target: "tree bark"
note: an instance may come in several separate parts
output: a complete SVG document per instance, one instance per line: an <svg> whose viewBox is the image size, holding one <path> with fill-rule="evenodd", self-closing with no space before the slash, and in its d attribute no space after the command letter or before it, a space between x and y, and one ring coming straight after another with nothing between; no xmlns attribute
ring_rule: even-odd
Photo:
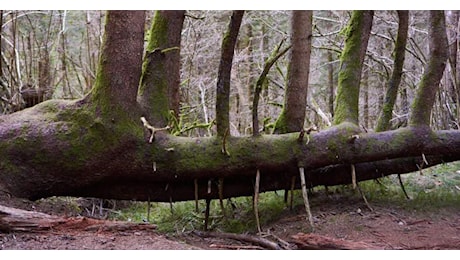
<svg viewBox="0 0 460 260"><path fill-rule="evenodd" d="M102 113L107 114L117 114L115 112L122 114L131 113L136 105L136 100L141 72L144 35L145 11L108 11L106 17L105 32L97 72L97 78L93 89L89 99L97 104Z"/></svg>
<svg viewBox="0 0 460 260"><path fill-rule="evenodd" d="M167 125L171 109L176 119L179 115L180 95L179 91L180 81L180 58L181 36L182 27L185 15L185 11L156 11L151 28L149 32L149 39L146 51L143 67L144 72L140 84L138 100L152 123L160 127Z"/></svg>
<svg viewBox="0 0 460 260"><path fill-rule="evenodd" d="M229 115L230 107L229 109L230 89L231 73L234 51L240 27L244 13L244 11L233 11L229 25L222 41L221 54L221 58L219 66L217 83L216 94L216 114L217 136L223 137L227 131L230 131Z"/></svg>
<svg viewBox="0 0 460 260"><path fill-rule="evenodd" d="M409 123L410 126L430 126L431 112L437 95L436 94L439 88L440 81L444 71L448 57L448 45L446 32L444 11L430 11L429 22L429 28L428 32L429 36L429 54L430 56L416 94L412 107Z"/></svg>
<svg viewBox="0 0 460 260"><path fill-rule="evenodd" d="M399 20L398 29L398 33L395 45L394 54L394 64L392 73L391 78L387 84L387 88L384 101L383 107L375 129L377 131L382 131L389 130L390 126L390 121L392 117L392 112L397 98L399 86L401 79L405 57L405 50L407 41L408 29L409 15L409 11L404 11L400 10L398 13Z"/></svg>
<svg viewBox="0 0 460 260"><path fill-rule="evenodd" d="M336 102L336 106L334 114L334 120L333 124L336 125L347 122L357 125L359 124L359 95L361 76L363 63L373 20L373 11L354 11L348 26L347 35L344 48L340 60L340 70L338 78L338 84Z"/></svg>
<svg viewBox="0 0 460 260"><path fill-rule="evenodd" d="M283 109L275 124L273 133L277 134L301 131L304 125L307 102L308 80L309 76L311 47L312 27L312 11L292 11L291 26L291 37L292 47L290 51L290 58L287 75L287 84Z"/></svg>
<svg viewBox="0 0 460 260"><path fill-rule="evenodd" d="M127 124L116 128L111 121L101 122L95 114L88 113L82 101L70 102L46 101L32 108L2 117L0 124L0 189L15 196L33 199L59 195L124 199L145 200L169 202L195 199L194 179L198 180L198 198L219 198L219 191L215 181L224 177L223 198L253 195L253 181L257 168L261 174L260 192L290 188L291 176L298 176L298 167L305 167L309 187L326 184L331 185L351 183L349 171L330 171L326 168L315 173L313 170L333 165L346 165L409 157L437 156L445 162L459 159L460 134L456 131L433 132L425 128L407 128L379 133L361 133L358 138L352 136L359 133L357 128L342 125L309 136L309 141L299 141L299 133L253 137L228 137L226 145L230 155L222 154L219 137L203 138L187 138L158 133L153 143L149 143L142 135L142 125ZM404 168L402 163L398 171L395 167L379 167L357 168L357 181L378 178L386 175L413 171L414 168ZM208 195L207 183L210 179L213 184ZM414 160L408 160L403 165L415 165Z"/></svg>

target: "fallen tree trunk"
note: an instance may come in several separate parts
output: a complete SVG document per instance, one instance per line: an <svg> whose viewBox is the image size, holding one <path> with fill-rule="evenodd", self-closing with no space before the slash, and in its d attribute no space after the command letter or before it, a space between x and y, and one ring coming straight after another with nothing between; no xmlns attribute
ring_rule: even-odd
<svg viewBox="0 0 460 260"><path fill-rule="evenodd" d="M78 229L88 231L114 231L137 230L149 230L156 229L156 225L144 223L136 223L121 221L110 221L94 219L82 217L71 217L67 218L63 217L45 214L40 212L30 211L7 207L0 205L0 232L33 232L62 229Z"/></svg>
<svg viewBox="0 0 460 260"><path fill-rule="evenodd" d="M305 168L307 188L322 185L334 185L351 183L350 165L355 164L357 181L373 179L392 174L411 172L419 168L460 159L460 131L432 131L425 127L401 129L378 133L360 133L359 128L349 124L342 124L320 132L303 137L298 133L279 135L265 135L256 137L194 138L177 137L160 132L156 133L154 141L149 143L150 132L146 132L139 118L102 118L97 107L85 99L76 101L46 101L34 107L13 114L0 117L0 190L18 197L37 199L52 196L72 196L167 202L195 199L195 179L198 186L198 199L219 198L219 177L224 179L222 198L253 195L254 190L253 183L257 170L261 172L260 192L290 188L292 176L297 176L299 167Z"/></svg>

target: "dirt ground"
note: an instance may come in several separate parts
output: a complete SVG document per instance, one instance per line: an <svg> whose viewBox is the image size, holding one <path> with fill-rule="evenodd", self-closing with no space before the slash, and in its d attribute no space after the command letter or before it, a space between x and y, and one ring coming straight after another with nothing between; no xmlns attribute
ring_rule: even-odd
<svg viewBox="0 0 460 260"><path fill-rule="evenodd" d="M363 242L380 248L393 250L398 249L460 249L460 213L458 209L444 208L419 212L413 210L405 209L399 205L372 203L373 211L370 211L362 201L356 198L352 199L345 197L335 198L321 197L313 198L312 211L315 227L314 234L322 235L332 238L348 241ZM169 235L162 234L155 230L134 230L112 231L79 229L75 227L71 229L63 229L38 232L26 232L0 233L0 249L11 249L22 250L26 249L47 250L89 249L106 250L141 249L156 250L202 250L231 249L263 249L250 243L225 238L203 238L191 232L180 233ZM279 220L262 227L261 236L277 243L286 242L291 249L299 249L293 239L293 235L300 233L308 233L308 225L304 208L300 206L291 211L287 211ZM72 214L63 202L33 202L21 199L15 199L0 193L0 205L62 216L68 216Z"/></svg>

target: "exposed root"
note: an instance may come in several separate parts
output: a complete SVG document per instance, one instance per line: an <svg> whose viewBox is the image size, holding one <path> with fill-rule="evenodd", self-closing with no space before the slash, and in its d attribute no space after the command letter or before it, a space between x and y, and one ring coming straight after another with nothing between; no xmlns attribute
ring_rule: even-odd
<svg viewBox="0 0 460 260"><path fill-rule="evenodd" d="M198 214L199 210L199 204L198 200L199 202L198 193L198 180L196 179L194 179L194 188L195 204L195 210Z"/></svg>
<svg viewBox="0 0 460 260"><path fill-rule="evenodd" d="M260 220L259 222L258 205L259 191L260 177L260 173L259 169L257 169L255 182L254 193L254 199L253 204L257 227L259 233L261 233Z"/></svg>
<svg viewBox="0 0 460 260"><path fill-rule="evenodd" d="M368 202L358 183L357 182L356 187L357 187L359 192L363 199L366 205L372 213L373 211L373 209Z"/></svg>
<svg viewBox="0 0 460 260"><path fill-rule="evenodd" d="M208 226L210 211L210 205L211 199L206 199L206 204L205 215L204 226L204 230L206 231L208 230Z"/></svg>
<svg viewBox="0 0 460 260"><path fill-rule="evenodd" d="M402 181L401 174L397 174L400 186L401 187L404 194L407 200L410 200L410 198L407 193L405 189L404 185Z"/></svg>
<svg viewBox="0 0 460 260"><path fill-rule="evenodd" d="M307 213L307 217L311 228L313 231L314 227L313 218L311 213L306 186L305 174L304 169L303 167L299 167L300 176L302 193L304 201L305 207Z"/></svg>
<svg viewBox="0 0 460 260"><path fill-rule="evenodd" d="M293 206L293 200L294 196L295 182L296 178L297 177L293 176L292 175L291 180L290 195L289 208L292 212Z"/></svg>
<svg viewBox="0 0 460 260"><path fill-rule="evenodd" d="M219 178L218 188L219 194L219 200L222 213L224 217L226 217L225 206L224 208L223 199L223 190L224 182L224 178L220 177L222 178Z"/></svg>
<svg viewBox="0 0 460 260"><path fill-rule="evenodd" d="M354 164L351 164L351 171L352 183L353 189L356 189L357 185L356 176L356 172Z"/></svg>

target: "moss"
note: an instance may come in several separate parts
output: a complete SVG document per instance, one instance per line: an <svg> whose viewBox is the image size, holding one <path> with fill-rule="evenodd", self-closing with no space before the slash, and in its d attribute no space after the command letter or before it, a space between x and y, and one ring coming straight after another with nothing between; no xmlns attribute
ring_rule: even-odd
<svg viewBox="0 0 460 260"><path fill-rule="evenodd" d="M149 115L149 119L153 125L160 127L164 126L168 123L169 111L168 83L165 68L166 54L161 50L172 46L167 46L168 42L168 20L164 18L160 11L156 11L152 25L149 32L148 44L146 50L146 55L142 67L142 72L138 94L140 103Z"/></svg>
<svg viewBox="0 0 460 260"><path fill-rule="evenodd" d="M334 124L337 125L346 121L351 122L358 125L359 121L359 92L360 88L359 84L361 76L362 62L360 56L362 45L362 41L361 37L364 23L363 11L354 11L347 29L347 37L345 43L344 49L341 56L340 63L340 69L338 77L338 85L334 118Z"/></svg>

